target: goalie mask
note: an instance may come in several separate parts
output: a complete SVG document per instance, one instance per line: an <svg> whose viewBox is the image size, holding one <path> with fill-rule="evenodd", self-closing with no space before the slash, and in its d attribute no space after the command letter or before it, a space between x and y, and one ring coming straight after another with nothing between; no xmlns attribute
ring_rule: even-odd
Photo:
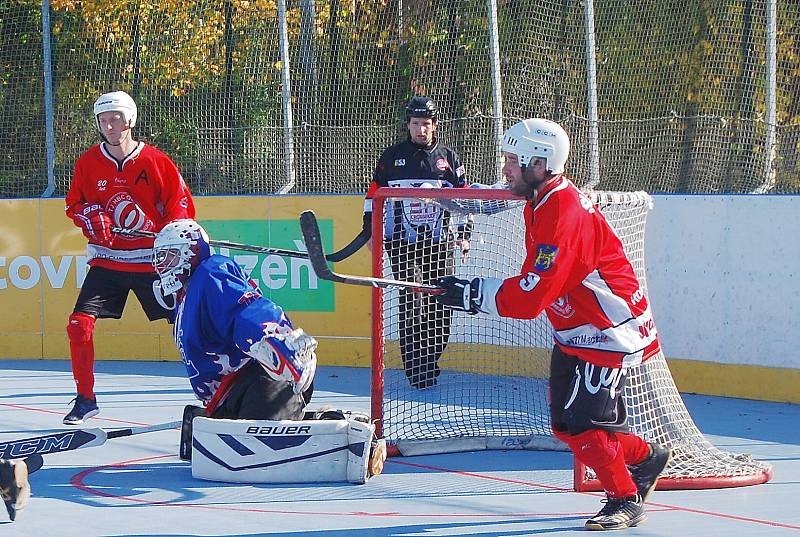
<svg viewBox="0 0 800 537"><path fill-rule="evenodd" d="M98 97L93 106L93 111L95 120L95 124L99 132L102 134L102 130L98 116L104 112L116 111L121 113L127 125L131 128L135 127L138 115L137 106L132 97L124 91L113 91L115 92L106 93Z"/></svg>
<svg viewBox="0 0 800 537"><path fill-rule="evenodd" d="M502 144L502 151L516 155L522 168L528 165L533 158L545 158L547 170L553 174L563 174L570 149L570 143L568 135L561 126L552 121L541 118L533 118L521 121L504 132Z"/></svg>
<svg viewBox="0 0 800 537"><path fill-rule="evenodd" d="M211 255L208 236L203 228L193 220L184 219L172 222L166 225L157 235L154 243L152 263L161 280L162 293L166 296L181 290L192 272L200 263Z"/></svg>

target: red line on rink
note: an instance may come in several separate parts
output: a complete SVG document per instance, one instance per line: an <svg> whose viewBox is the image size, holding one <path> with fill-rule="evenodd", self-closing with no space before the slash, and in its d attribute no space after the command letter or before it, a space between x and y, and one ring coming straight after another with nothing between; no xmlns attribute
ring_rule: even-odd
<svg viewBox="0 0 800 537"><path fill-rule="evenodd" d="M93 473L109 468L121 468L133 464L164 458L172 458L176 456L170 454L131 460L87 469L73 476L70 481L71 485L84 492L99 496L128 501L145 505L180 507L215 510L279 514L343 516L392 517L422 517L426 518L449 517L492 518L543 516L554 516L553 512L541 513L514 513L492 514L408 514L397 512L373 512L357 511L345 512L281 510L273 509L249 508L166 501L153 501L114 494L94 489L89 485L84 484L84 479ZM560 513L561 516L585 515L587 513Z"/></svg>
<svg viewBox="0 0 800 537"><path fill-rule="evenodd" d="M670 510L687 512L732 520L742 521L771 526L800 530L800 525L795 525L734 515L679 506L650 502L646 504L651 507L655 506L663 508L663 510ZM435 467L404 461L393 460L393 462L403 465L440 472L450 473L483 479L525 485L554 490L563 491L573 491L569 489L524 481L479 474L457 470ZM596 496L600 494L594 493L580 493Z"/></svg>
<svg viewBox="0 0 800 537"><path fill-rule="evenodd" d="M71 485L89 494L146 505L192 508L200 509L259 513L308 515L381 517L440 518L481 518L590 516L595 513L577 512L511 513L493 514L466 513L414 514L395 512L377 512L355 511L348 512L306 511L238 507L167 501L154 501L119 495L95 489L84 483L85 479L93 473L109 468L120 468L157 459L174 458L175 455L170 454L130 460L108 465L89 468L73 476L70 481ZM472 478L515 484L562 492L575 492L571 489L537 483L427 465L400 460L393 458L386 463L446 473L460 475ZM658 507L665 511L678 511L769 526L800 530L800 526L716 512L650 502L649 507ZM596 496L601 495L596 493L581 493Z"/></svg>
<svg viewBox="0 0 800 537"><path fill-rule="evenodd" d="M102 421L114 423L118 423L127 425L148 426L150 424L110 418L100 417L93 417L83 423L81 428L86 428L90 426L88 422ZM7 403L0 403L0 406L48 414L65 415L65 412L61 411L52 410ZM78 430L79 428L74 429Z"/></svg>

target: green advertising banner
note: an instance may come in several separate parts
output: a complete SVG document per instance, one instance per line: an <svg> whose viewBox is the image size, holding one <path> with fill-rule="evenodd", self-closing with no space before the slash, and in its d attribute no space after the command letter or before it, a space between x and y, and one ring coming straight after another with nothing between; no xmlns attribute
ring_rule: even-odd
<svg viewBox="0 0 800 537"><path fill-rule="evenodd" d="M335 295L333 282L321 280L317 277L307 259L253 253L234 250L220 249L219 253L233 257L250 275L259 286L264 294L287 310L317 312L333 312L335 308ZM201 224L209 234L211 238L251 245L301 251L305 249L298 219L285 220L200 220ZM325 250L330 252L333 242L333 221L323 219L318 221Z"/></svg>
<svg viewBox="0 0 800 537"><path fill-rule="evenodd" d="M88 269L85 236L64 214L64 199L0 200L0 283L0 307L7 313L0 328L0 358L71 359L65 327ZM307 259L254 253L220 248L218 253L231 257L247 271L266 296L283 307L296 327L300 327L320 341L317 353L321 364L368 368L371 358L371 288L341 285L318 279ZM212 239L285 250L301 251L305 249L297 216L311 208L317 215L324 246L329 252L342 247L361 230L363 196L315 196L281 195L274 196L195 196L198 218ZM121 320L103 319L97 322L94 338L96 360L180 360L172 335L172 326L163 321L150 322L141 307L131 297ZM355 274L370 274L371 254L366 247L334 266L337 271Z"/></svg>

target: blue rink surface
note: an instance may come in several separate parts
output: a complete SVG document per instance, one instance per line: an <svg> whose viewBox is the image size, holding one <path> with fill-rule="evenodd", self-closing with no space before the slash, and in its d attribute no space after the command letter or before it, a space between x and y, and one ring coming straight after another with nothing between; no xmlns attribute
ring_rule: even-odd
<svg viewBox="0 0 800 537"><path fill-rule="evenodd" d="M600 494L571 491L571 456L566 453L536 452L484 452L388 459L384 472L362 485L331 483L312 485L250 485L217 483L193 479L190 464L177 458L179 430L168 430L108 440L104 445L48 455L43 468L31 476L33 498L12 524L0 507L0 537L166 537L282 535L344 537L390 536L415 537L449 536L512 537L531 535L588 535L583 522L600 509ZM749 454L774 466L774 478L767 484L740 488L694 491L658 491L652 495L645 524L614 535L745 537L800 534L800 406L691 395L682 396L697 425L715 445L729 451ZM96 366L96 391L101 412L83 427L112 429L180 421L183 406L195 402L180 362L99 362ZM0 441L21 439L67 429L60 421L71 407L74 388L68 361L0 360ZM369 372L364 369L320 367L311 408L330 404L344 409L369 410Z"/></svg>

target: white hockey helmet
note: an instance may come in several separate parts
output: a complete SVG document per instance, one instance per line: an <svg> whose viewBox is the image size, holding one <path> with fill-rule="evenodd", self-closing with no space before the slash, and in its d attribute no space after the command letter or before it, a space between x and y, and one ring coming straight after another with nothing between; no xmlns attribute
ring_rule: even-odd
<svg viewBox="0 0 800 537"><path fill-rule="evenodd" d="M190 219L180 219L167 224L157 235L154 242L152 263L161 280L161 288L164 295L169 295L180 290L188 279L191 273L200 263L211 255L208 235L198 223Z"/></svg>
<svg viewBox="0 0 800 537"><path fill-rule="evenodd" d="M96 126L98 131L102 132L98 117L102 112L117 111L122 113L123 117L130 128L135 127L138 115L137 105L131 96L123 91L113 91L115 92L106 93L97 98L93 106L93 110Z"/></svg>
<svg viewBox="0 0 800 537"><path fill-rule="evenodd" d="M570 149L569 137L563 128L555 122L541 118L531 118L519 122L505 131L502 143L502 151L517 155L521 167L527 166L533 157L546 158L547 170L555 174L563 173Z"/></svg>

